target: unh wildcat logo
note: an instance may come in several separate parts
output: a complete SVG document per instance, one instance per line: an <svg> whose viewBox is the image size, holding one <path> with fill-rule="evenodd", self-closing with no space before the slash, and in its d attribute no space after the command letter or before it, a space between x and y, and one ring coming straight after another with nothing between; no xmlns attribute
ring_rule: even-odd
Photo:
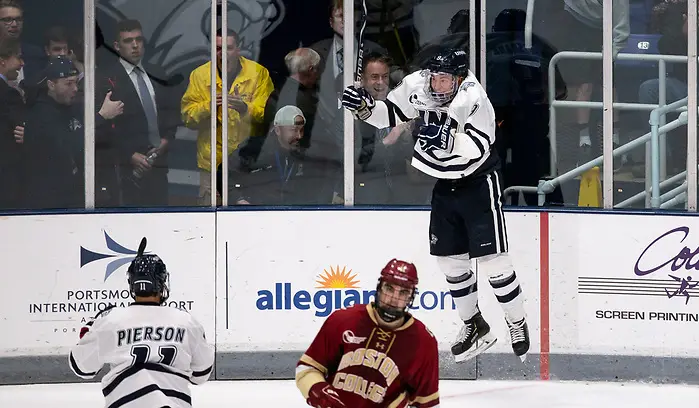
<svg viewBox="0 0 699 408"><path fill-rule="evenodd" d="M211 0L149 0L145 8L143 0L100 0L97 5L97 19L104 33L106 43L113 43L116 23L126 18L136 19L141 23L146 41L146 51L145 62L162 67L170 74L177 72L189 72L198 66L210 60L210 34ZM259 54L260 41L275 29L285 17L285 7L282 0L227 0L228 27L238 33L242 56L256 60Z"/></svg>

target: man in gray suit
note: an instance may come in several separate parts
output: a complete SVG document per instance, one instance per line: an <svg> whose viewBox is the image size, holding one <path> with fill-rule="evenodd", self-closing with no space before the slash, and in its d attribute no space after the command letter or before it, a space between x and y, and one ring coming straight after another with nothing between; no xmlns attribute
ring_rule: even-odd
<svg viewBox="0 0 699 408"><path fill-rule="evenodd" d="M344 21L343 0L331 0L329 23L333 31L333 37L319 41L309 47L317 52L321 59L319 66L320 78L318 85L318 107L314 127L325 130L322 135L313 130L313 142L308 154L319 154L326 158L342 163L343 157L343 115L338 100L343 88L343 64L344 60L343 39ZM387 50L378 44L370 41L364 41L364 56L374 51L387 56ZM354 54L351 59L356 62L358 42L355 38ZM356 134L360 134L361 130L357 128Z"/></svg>

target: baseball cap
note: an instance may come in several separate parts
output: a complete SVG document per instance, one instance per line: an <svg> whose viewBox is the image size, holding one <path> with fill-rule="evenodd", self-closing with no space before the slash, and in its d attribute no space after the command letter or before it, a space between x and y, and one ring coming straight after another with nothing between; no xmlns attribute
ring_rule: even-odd
<svg viewBox="0 0 699 408"><path fill-rule="evenodd" d="M305 124L306 119L302 111L298 107L291 105L286 105L278 110L275 115L274 120L274 126L292 126L296 125L295 120L296 116L301 116Z"/></svg>
<svg viewBox="0 0 699 408"><path fill-rule="evenodd" d="M42 82L46 80L52 80L74 76L78 76L79 72L69 57L61 56L55 56L49 58L48 64L44 70L44 73Z"/></svg>

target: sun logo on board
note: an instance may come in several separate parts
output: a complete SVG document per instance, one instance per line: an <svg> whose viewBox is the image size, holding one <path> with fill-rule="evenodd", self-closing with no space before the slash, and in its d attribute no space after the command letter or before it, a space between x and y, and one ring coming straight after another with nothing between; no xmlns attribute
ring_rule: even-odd
<svg viewBox="0 0 699 408"><path fill-rule="evenodd" d="M352 273L351 269L347 270L347 266L343 266L341 270L339 266L332 267L331 265L330 270L324 269L323 273L319 274L319 279L315 281L320 285L315 288L334 289L351 289L358 288L359 280L355 280L357 275Z"/></svg>

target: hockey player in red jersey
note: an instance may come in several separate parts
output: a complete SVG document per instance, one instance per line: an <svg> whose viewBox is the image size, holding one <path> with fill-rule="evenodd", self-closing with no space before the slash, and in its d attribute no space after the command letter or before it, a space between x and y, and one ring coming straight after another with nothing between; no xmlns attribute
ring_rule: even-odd
<svg viewBox="0 0 699 408"><path fill-rule="evenodd" d="M366 305L357 305L333 312L326 320L310 346L300 359L296 368L296 384L309 405L318 408L404 408L408 406L418 408L439 407L439 380L438 351L436 339L424 324L407 312L415 296L418 280L415 264L393 259L382 270L379 278L374 302Z"/></svg>

